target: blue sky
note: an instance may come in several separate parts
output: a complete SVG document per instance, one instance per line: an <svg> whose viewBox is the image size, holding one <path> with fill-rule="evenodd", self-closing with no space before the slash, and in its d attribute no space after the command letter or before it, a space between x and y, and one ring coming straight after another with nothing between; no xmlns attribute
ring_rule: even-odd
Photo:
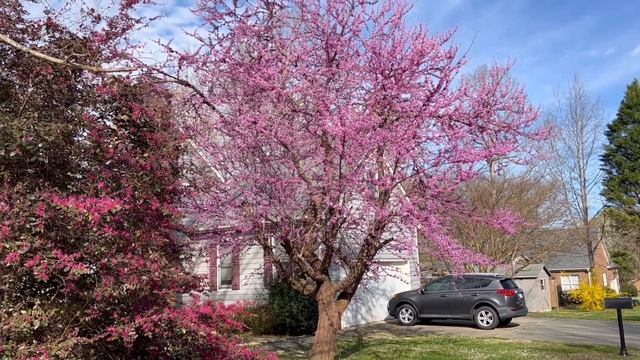
<svg viewBox="0 0 640 360"><path fill-rule="evenodd" d="M471 71L478 65L495 62L515 61L513 72L515 78L525 85L533 103L544 109L554 101L554 92L566 86L569 80L576 74L580 76L595 97L600 98L605 111L605 121L609 122L614 116L627 84L635 77L640 77L640 0L591 1L587 0L544 0L540 1L526 0L498 1L476 0L416 0L408 19L411 24L425 23L431 32L438 33L458 28L454 39L463 53L468 49L470 62L466 70ZM146 39L175 38L174 44L185 44L191 40L179 29L194 30L198 21L189 10L195 0L160 0L165 18L155 22L139 36ZM158 7L151 7L147 15L153 16L157 14Z"/></svg>
<svg viewBox="0 0 640 360"><path fill-rule="evenodd" d="M554 103L554 93L566 87L576 73L587 86L592 96L599 99L604 111L604 122L608 124L614 117L627 85L635 78L640 76L640 1L620 0L603 1L573 0L556 1L546 0L539 1L417 0L409 17L410 23L425 23L430 31L438 33L457 28L454 39L463 52L468 50L470 63L466 70L470 71L484 63L515 61L513 76L525 86L532 102L543 110ZM592 214L602 205L602 200L599 196L600 188L598 185L592 192ZM593 174L597 171L598 164L594 164Z"/></svg>
<svg viewBox="0 0 640 360"><path fill-rule="evenodd" d="M484 63L515 61L513 72L515 78L526 86L532 102L544 108L554 101L554 90L565 87L574 74L578 74L594 96L599 97L604 108L607 123L614 116L627 84L635 77L640 77L640 1L627 0L611 1L591 1L583 0L553 1L549 0L537 1L417 0L409 17L411 23L425 23L432 32L441 32L457 27L455 40L463 51L469 48L470 68Z"/></svg>

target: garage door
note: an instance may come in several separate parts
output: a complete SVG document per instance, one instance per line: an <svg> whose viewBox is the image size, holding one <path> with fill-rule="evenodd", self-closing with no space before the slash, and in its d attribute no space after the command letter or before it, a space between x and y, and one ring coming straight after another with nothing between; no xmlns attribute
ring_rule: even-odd
<svg viewBox="0 0 640 360"><path fill-rule="evenodd" d="M352 301L343 315L342 320L342 328L383 320L388 317L387 308L387 304L393 294L404 291L410 290L410 273L409 265L405 262L390 262L384 264L384 272L366 284L361 284L356 293Z"/></svg>

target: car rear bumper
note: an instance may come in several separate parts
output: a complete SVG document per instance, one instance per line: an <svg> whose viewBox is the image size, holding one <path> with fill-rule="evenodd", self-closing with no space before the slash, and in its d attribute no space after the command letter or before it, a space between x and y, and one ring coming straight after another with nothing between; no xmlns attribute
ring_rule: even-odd
<svg viewBox="0 0 640 360"><path fill-rule="evenodd" d="M526 307L518 309L519 308L506 307L502 307L497 309L500 318L503 319L513 318L527 316L528 314L528 310Z"/></svg>

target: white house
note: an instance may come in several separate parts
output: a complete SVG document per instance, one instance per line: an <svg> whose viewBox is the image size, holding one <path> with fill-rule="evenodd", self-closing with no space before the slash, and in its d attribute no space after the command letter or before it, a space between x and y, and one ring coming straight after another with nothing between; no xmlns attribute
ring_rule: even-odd
<svg viewBox="0 0 640 360"><path fill-rule="evenodd" d="M264 298L266 291L266 285L276 273L272 265L265 261L262 248L258 246L252 246L240 253L230 252L217 246L212 246L203 241L200 245L194 272L205 277L208 281L203 292L199 294L203 299L209 299L226 303L232 303L242 301L259 301ZM377 271L371 272L365 276L349 306L342 317L342 328L383 320L388 316L386 305L393 294L420 287L420 281L418 267L418 257L417 252L407 260L399 257L387 251L381 251L376 258ZM341 269L335 269L332 275L339 278L342 274Z"/></svg>

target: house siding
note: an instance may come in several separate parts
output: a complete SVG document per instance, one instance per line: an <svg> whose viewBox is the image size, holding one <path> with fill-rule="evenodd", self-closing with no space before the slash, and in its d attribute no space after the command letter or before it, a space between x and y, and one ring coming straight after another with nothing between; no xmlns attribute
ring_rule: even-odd
<svg viewBox="0 0 640 360"><path fill-rule="evenodd" d="M527 306L530 312L535 312L550 311L554 305L552 299L553 290L552 292L553 281L545 267L541 267L541 269L535 274L528 273L524 276L519 276L515 274L512 279L517 283L518 287L523 290ZM540 282L543 281L543 288L541 288Z"/></svg>
<svg viewBox="0 0 640 360"><path fill-rule="evenodd" d="M548 289L544 291L539 290L539 278L532 278L530 279L514 279L520 289L522 289L524 294L527 307L530 312L538 312L551 310L551 302ZM541 279L547 281L549 280Z"/></svg>
<svg viewBox="0 0 640 360"><path fill-rule="evenodd" d="M218 301L228 304L243 301L256 301L264 298L265 294L264 256L261 246L252 246L239 253L234 268L238 268L238 274L233 276L235 284L230 288L216 288L211 285L211 274L216 272L216 267L210 267L213 256L202 256L196 262L197 264L194 270L195 275L210 276L208 287L200 294L203 300L209 300ZM187 303L191 300L189 295L182 299ZM216 280L219 281L219 275L216 275Z"/></svg>
<svg viewBox="0 0 640 360"><path fill-rule="evenodd" d="M375 321L381 321L388 317L386 310L386 305L392 294L420 287L420 280L417 250L410 259L403 259L389 250L381 250L374 260L385 269L380 273L369 272L364 278L372 279L368 284L359 286L353 300L343 315L341 326L344 328ZM228 304L245 301L251 302L264 300L266 296L265 282L270 268L265 266L263 249L259 246L251 246L239 255L239 289L223 288L218 287L216 291L211 285L205 286L206 290L197 294L203 300L219 301ZM194 269L195 274L211 279L214 272L219 282L219 271L209 268L213 257L208 254L201 254L197 260ZM334 268L332 277L339 278L345 272ZM183 303L190 303L193 299L188 293L182 296ZM219 249L216 255L221 256Z"/></svg>

